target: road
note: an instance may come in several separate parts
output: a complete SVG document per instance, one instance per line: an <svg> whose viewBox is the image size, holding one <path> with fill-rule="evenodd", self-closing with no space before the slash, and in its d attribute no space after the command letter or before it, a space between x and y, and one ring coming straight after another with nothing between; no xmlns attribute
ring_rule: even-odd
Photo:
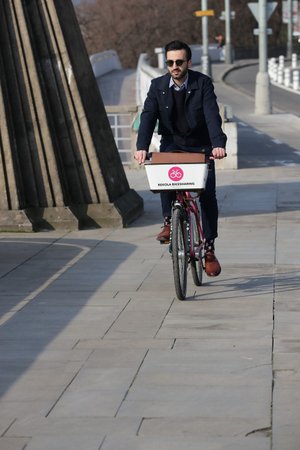
<svg viewBox="0 0 300 450"><path fill-rule="evenodd" d="M225 79L225 83L253 97L255 96L255 82L258 69L258 63L244 67L238 68L238 70L233 70L229 72ZM300 95L295 93L290 92L285 89L276 87L271 84L271 95L273 108L281 111L290 113L300 117Z"/></svg>

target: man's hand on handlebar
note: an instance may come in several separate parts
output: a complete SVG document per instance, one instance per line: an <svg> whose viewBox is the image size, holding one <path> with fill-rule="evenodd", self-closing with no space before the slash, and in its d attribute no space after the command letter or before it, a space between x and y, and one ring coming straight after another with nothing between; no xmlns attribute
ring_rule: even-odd
<svg viewBox="0 0 300 450"><path fill-rule="evenodd" d="M213 147L211 154L210 159L214 159L212 160L219 159L224 159L222 158L226 157L226 150L224 148L220 147L215 147L214 149Z"/></svg>
<svg viewBox="0 0 300 450"><path fill-rule="evenodd" d="M140 165L144 163L147 157L147 151L145 150L137 150L134 154L134 158Z"/></svg>

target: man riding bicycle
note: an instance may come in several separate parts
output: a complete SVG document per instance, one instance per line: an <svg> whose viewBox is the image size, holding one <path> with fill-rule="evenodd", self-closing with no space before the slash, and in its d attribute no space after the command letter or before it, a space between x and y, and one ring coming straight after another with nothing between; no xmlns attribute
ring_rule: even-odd
<svg viewBox="0 0 300 450"><path fill-rule="evenodd" d="M218 214L218 206L216 196L216 183L214 159L221 159L226 156L225 147L227 138L221 127L222 123L212 81L208 76L190 69L192 63L190 46L183 42L176 40L166 45L165 50L166 62L168 73L153 80L146 98L141 116L141 120L137 140L137 149L134 157L141 164L145 162L155 127L158 120L158 132L161 136L160 152L181 151L197 153L203 152L210 156L211 161L205 190L200 199L203 228L205 239L205 269L208 276L217 276L221 271L221 267L215 255L214 241L217 236ZM168 242L170 237L170 225L172 202L176 195L174 191L163 191L160 195L164 221L162 230L156 239L162 243Z"/></svg>

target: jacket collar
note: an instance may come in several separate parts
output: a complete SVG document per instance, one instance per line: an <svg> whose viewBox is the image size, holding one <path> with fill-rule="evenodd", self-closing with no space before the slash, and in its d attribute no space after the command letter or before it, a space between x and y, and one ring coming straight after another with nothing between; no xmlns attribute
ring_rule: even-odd
<svg viewBox="0 0 300 450"><path fill-rule="evenodd" d="M190 90L199 89L199 85L198 83L200 72L196 72L192 70L189 70L188 84L187 89Z"/></svg>

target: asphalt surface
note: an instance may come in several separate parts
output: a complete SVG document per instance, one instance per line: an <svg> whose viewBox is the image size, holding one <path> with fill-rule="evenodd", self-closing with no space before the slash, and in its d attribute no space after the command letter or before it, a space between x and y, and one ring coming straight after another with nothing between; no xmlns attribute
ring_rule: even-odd
<svg viewBox="0 0 300 450"><path fill-rule="evenodd" d="M258 70L258 63L249 63L249 65L230 71L226 76L224 81L229 85L253 97L255 96L255 87L256 77ZM277 111L288 112L299 117L300 115L300 93L297 94L271 84L271 101L273 108Z"/></svg>
<svg viewBox="0 0 300 450"><path fill-rule="evenodd" d="M300 148L299 139L300 119L289 113L255 116L253 98L223 83L222 76L229 67L218 65L212 68L218 100L232 106L239 131L239 170L217 170L220 215L217 254L222 265L222 273L216 278L205 277L203 286L195 288L189 273L187 301L175 299L170 256L167 246L159 245L155 239L161 225L159 197L149 191L144 169L125 169L129 183L144 199L145 213L127 229L99 229L82 231L23 234L1 233L0 238L0 450L298 450L300 439L300 359L299 355L300 289L299 223L300 219ZM127 94L116 88L117 95L125 100ZM128 73L118 78L128 82Z"/></svg>

